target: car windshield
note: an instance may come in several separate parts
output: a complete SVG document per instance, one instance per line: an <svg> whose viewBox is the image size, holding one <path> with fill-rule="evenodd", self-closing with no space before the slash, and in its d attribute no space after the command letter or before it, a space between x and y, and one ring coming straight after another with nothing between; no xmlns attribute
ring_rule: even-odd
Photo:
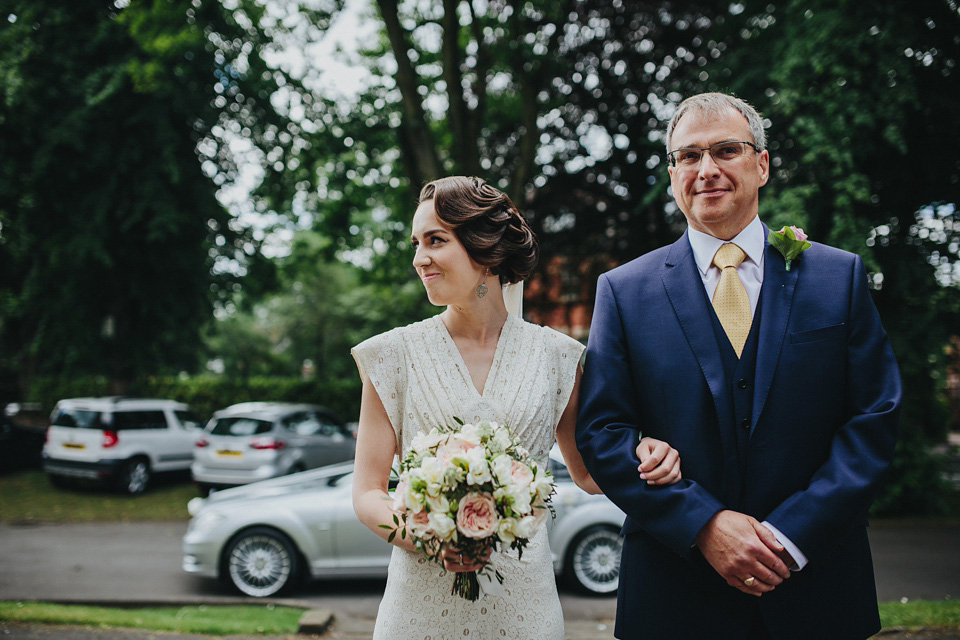
<svg viewBox="0 0 960 640"><path fill-rule="evenodd" d="M91 410L73 409L58 409L54 414L51 421L52 426L81 428L88 429L100 429L102 426L100 412Z"/></svg>
<svg viewBox="0 0 960 640"><path fill-rule="evenodd" d="M226 417L217 419L210 431L211 435L238 436L249 436L267 433L271 431L273 426L271 422L247 417Z"/></svg>

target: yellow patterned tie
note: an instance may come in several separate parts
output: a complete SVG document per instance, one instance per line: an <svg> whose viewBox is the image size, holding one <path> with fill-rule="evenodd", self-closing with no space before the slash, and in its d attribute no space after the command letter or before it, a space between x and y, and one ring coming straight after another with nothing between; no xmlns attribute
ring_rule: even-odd
<svg viewBox="0 0 960 640"><path fill-rule="evenodd" d="M734 243L725 243L717 250L712 263L721 269L721 276L712 300L715 311L739 359L752 324L752 316L749 298L737 272L737 268L745 258L745 252Z"/></svg>

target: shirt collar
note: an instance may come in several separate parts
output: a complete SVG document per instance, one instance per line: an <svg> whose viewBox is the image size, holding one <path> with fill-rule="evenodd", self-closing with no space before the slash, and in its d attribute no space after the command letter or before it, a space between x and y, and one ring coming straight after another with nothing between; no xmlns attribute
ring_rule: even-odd
<svg viewBox="0 0 960 640"><path fill-rule="evenodd" d="M720 239L688 227L688 238L699 270L704 276L711 266L715 254L721 245L730 242L737 244L745 252L747 260L752 260L756 265L761 265L765 243L762 223L756 215L751 222L736 236L729 241Z"/></svg>

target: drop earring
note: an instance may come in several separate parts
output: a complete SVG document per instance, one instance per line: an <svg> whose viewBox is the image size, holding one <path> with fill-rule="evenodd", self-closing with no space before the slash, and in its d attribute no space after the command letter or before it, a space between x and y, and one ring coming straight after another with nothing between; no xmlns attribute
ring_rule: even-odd
<svg viewBox="0 0 960 640"><path fill-rule="evenodd" d="M486 284L486 280L490 269L486 269L483 282L477 286L476 290L476 294L478 299L482 299L488 292L488 288Z"/></svg>

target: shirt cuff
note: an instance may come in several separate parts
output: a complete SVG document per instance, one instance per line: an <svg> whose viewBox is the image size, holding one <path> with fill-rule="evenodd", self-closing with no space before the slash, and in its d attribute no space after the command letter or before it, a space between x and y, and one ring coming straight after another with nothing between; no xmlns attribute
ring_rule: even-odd
<svg viewBox="0 0 960 640"><path fill-rule="evenodd" d="M777 540L793 558L796 566L790 567L791 571L801 571L808 563L808 559L793 542L768 521L763 521L763 526L767 527Z"/></svg>

